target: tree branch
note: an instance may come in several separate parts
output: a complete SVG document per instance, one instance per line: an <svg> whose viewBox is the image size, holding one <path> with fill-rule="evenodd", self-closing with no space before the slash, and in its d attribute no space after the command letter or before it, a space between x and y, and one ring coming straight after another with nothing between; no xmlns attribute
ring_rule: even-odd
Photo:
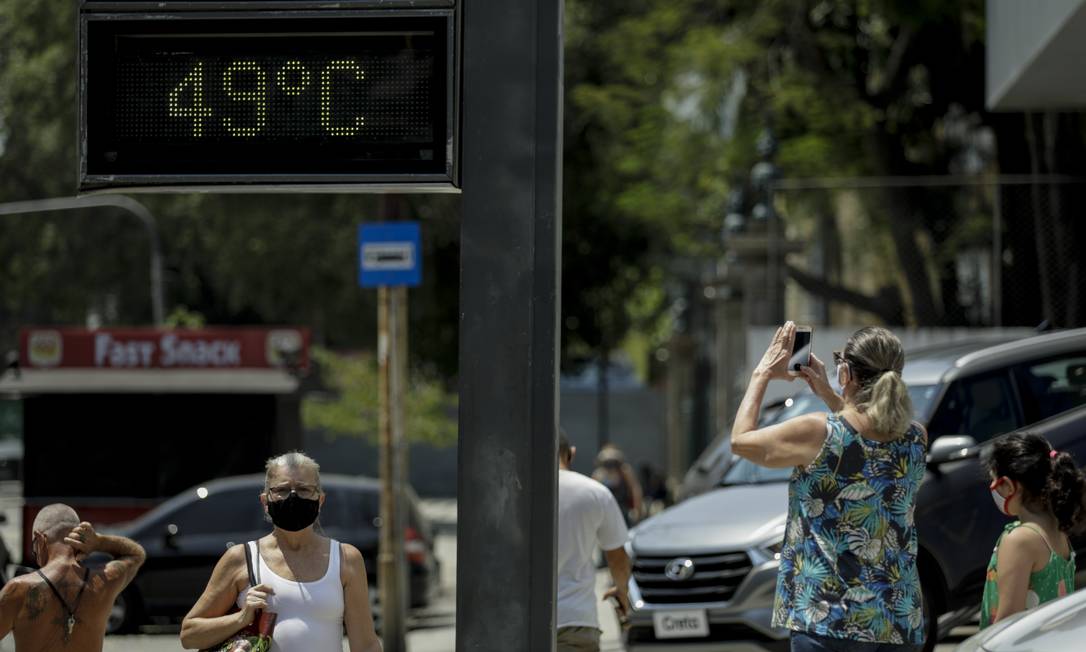
<svg viewBox="0 0 1086 652"><path fill-rule="evenodd" d="M891 47L884 69L880 78L873 78L869 75L867 86L867 95L872 98L878 98L889 89L894 88L903 69L903 61L908 48L912 41L914 33L910 27L903 27Z"/></svg>
<svg viewBox="0 0 1086 652"><path fill-rule="evenodd" d="M884 286L876 296L869 296L808 273L790 264L785 264L787 275L802 288L812 294L826 300L845 304L875 315L888 324L898 325L903 323L903 306L899 292L890 286Z"/></svg>

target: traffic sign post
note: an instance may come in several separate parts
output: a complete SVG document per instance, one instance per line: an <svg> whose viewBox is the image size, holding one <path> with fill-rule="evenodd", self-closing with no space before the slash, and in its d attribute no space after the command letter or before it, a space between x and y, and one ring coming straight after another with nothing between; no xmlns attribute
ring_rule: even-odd
<svg viewBox="0 0 1086 652"><path fill-rule="evenodd" d="M421 237L419 224L415 222L386 222L359 226L359 282L362 287L374 288L384 286L394 286L417 287L421 282L421 270L420 249Z"/></svg>
<svg viewBox="0 0 1086 652"><path fill-rule="evenodd" d="M417 286L421 281L420 229L418 222L394 222L361 225L358 232L359 282L363 288L378 288L378 326L380 466L381 484L381 537L378 564L378 580L381 610L382 637L385 652L405 652L406 646L407 573L404 547L406 451L404 413L404 399L406 384L407 332L407 287Z"/></svg>

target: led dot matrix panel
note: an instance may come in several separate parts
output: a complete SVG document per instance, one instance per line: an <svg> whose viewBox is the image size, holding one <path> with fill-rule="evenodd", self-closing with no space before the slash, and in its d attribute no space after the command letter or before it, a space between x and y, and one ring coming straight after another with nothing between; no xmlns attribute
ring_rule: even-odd
<svg viewBox="0 0 1086 652"><path fill-rule="evenodd" d="M81 132L83 140L81 187L238 183L376 183L419 182L454 183L455 105L453 99L453 26L451 12L351 11L332 17L325 12L218 15L204 13L175 15L167 19L128 15L92 15L82 20L84 92Z"/></svg>

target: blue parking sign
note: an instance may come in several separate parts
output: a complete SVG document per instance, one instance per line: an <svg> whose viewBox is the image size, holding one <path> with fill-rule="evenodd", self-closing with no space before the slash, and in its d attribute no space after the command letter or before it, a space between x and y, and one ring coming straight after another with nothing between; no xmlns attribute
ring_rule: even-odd
<svg viewBox="0 0 1086 652"><path fill-rule="evenodd" d="M417 287L421 281L421 247L420 226L418 222L386 222L360 225L358 232L359 264L359 282L362 287L397 286Z"/></svg>

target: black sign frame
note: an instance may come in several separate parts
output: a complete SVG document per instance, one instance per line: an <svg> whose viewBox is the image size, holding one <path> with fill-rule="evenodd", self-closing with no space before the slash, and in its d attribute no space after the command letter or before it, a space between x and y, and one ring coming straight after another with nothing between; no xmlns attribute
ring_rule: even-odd
<svg viewBox="0 0 1086 652"><path fill-rule="evenodd" d="M338 9L301 9L314 4L284 0L278 3L234 2L160 2L158 10L148 12L145 1L84 3L79 16L79 84L78 131L79 153L78 187L81 192L118 191L181 191L206 190L220 192L459 192L460 89L459 84L459 31L457 11L447 1L435 0L430 8L389 8L387 2L374 9L369 1L341 2ZM88 39L89 25L121 22L159 24L163 21L258 21L283 20L284 33L312 21L367 19L373 18L404 20L425 19L431 25L436 19L443 23L444 53L444 146L437 152L435 170L424 172L393 170L386 173L347 171L253 173L242 170L230 173L180 173L150 169L144 173L103 173L90 163L92 134L90 98L95 97L88 86L91 48ZM207 11L214 8L244 6L245 10ZM274 6L276 10L255 11L253 5Z"/></svg>

